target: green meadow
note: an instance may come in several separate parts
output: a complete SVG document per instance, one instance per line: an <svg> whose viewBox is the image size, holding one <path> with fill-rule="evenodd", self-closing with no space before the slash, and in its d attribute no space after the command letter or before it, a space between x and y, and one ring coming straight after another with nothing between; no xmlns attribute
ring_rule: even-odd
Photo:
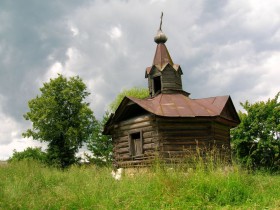
<svg viewBox="0 0 280 210"><path fill-rule="evenodd" d="M0 166L0 209L119 209L236 209L280 209L280 175L273 175L263 172L251 172L241 168L237 165L222 167L207 167L200 165L195 168L180 166L173 167L156 164L150 168L129 170L124 171L121 180L116 180L112 178L111 173L112 169L108 167L82 166L74 166L66 170L47 167L35 161L20 161Z"/></svg>

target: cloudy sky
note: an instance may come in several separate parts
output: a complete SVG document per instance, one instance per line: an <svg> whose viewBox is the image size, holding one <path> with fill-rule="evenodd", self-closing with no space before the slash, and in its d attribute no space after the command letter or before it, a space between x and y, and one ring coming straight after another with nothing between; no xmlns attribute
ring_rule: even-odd
<svg viewBox="0 0 280 210"><path fill-rule="evenodd" d="M40 93L39 88L51 78L56 77L58 72L66 76L79 75L86 84L91 95L88 99L97 118L101 118L108 105L121 90L135 86L146 87L147 83L144 77L145 68L151 65L155 51L156 45L153 40L159 26L161 10L164 12L162 29L169 39L166 44L174 62L180 64L184 73L183 78L184 89L191 93L192 98L208 97L222 95L231 95L237 109L240 109L239 102L265 100L274 97L280 89L280 0L260 0L175 0L171 1L163 0L63 0L59 1L17 0L0 0L0 7L0 161L8 158L14 150L21 151L30 146L40 146L40 142L22 138L21 133L31 126L30 122L24 120L22 116L28 111L27 102Z"/></svg>

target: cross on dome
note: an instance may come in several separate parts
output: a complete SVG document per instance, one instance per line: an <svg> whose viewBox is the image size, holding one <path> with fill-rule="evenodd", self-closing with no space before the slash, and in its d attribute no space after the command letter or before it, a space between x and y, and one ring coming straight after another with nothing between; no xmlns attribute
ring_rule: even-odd
<svg viewBox="0 0 280 210"><path fill-rule="evenodd" d="M162 29L162 27L163 11L161 14L161 18L160 25L159 29L155 37L154 36L154 40L157 44L164 43L166 42L168 38L167 37L162 31L161 27Z"/></svg>

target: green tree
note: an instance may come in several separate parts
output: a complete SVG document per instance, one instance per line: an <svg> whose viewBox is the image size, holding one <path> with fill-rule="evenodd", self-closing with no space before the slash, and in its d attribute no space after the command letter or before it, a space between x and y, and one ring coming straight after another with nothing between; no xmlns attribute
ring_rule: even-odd
<svg viewBox="0 0 280 210"><path fill-rule="evenodd" d="M110 164L112 160L112 153L113 145L111 136L104 135L102 134L103 130L105 124L109 118L110 114L109 112L105 112L105 113L102 120L100 121L96 121L96 125L90 139L89 140L87 146L88 149L92 152L93 156L86 155L89 161L97 165L101 166Z"/></svg>
<svg viewBox="0 0 280 210"><path fill-rule="evenodd" d="M21 152L17 152L16 150L13 151L13 155L12 156L8 161L10 162L14 162L24 160L35 160L44 163L46 162L46 153L41 150L41 148L34 148L28 147L28 148Z"/></svg>
<svg viewBox="0 0 280 210"><path fill-rule="evenodd" d="M274 99L269 99L265 103L264 101L258 102L251 104L247 101L244 103L240 103L246 112L239 111L239 116L241 120L240 125L231 132L233 144L233 150L238 160L250 167L257 168L263 168L275 170L280 168L280 104L278 100L279 96L279 92Z"/></svg>
<svg viewBox="0 0 280 210"><path fill-rule="evenodd" d="M144 88L143 88L134 87L130 89L126 89L119 93L114 100L109 106L109 111L106 111L101 121L96 121L96 125L94 130L87 144L88 149L92 152L93 156L92 157L88 156L87 157L90 161L96 164L101 165L106 165L111 163L112 159L112 154L113 144L111 136L104 135L102 134L104 127L105 124L108 120L110 116L110 112L115 112L118 107L125 96L129 96L137 98L145 98L149 96L149 94L148 89Z"/></svg>
<svg viewBox="0 0 280 210"><path fill-rule="evenodd" d="M59 74L58 77L50 80L50 82L44 84L41 89L40 87L41 95L29 101L28 103L30 111L25 114L24 118L31 121L33 125L33 129L29 129L22 135L25 137L33 137L33 139L48 142L47 159L50 164L54 164L60 167L64 168L76 162L75 154L93 131L95 119L88 103L84 102L85 98L90 94L86 90L86 86L79 77L71 77L68 79Z"/></svg>
<svg viewBox="0 0 280 210"><path fill-rule="evenodd" d="M135 87L134 87L130 89L124 89L123 91L119 93L115 99L109 106L110 113L111 112L115 112L118 107L125 96L139 98L137 99L142 99L147 97L149 96L149 92L147 88Z"/></svg>

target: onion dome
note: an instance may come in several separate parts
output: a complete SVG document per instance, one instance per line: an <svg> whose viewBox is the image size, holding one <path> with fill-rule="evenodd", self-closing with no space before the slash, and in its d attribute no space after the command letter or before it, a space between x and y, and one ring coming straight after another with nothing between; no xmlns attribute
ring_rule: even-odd
<svg viewBox="0 0 280 210"><path fill-rule="evenodd" d="M156 37L155 35L154 40L157 44L164 43L166 42L168 38L167 37L162 31L161 26L162 28L162 23L163 11L161 14L161 18L159 30L157 32Z"/></svg>
<svg viewBox="0 0 280 210"><path fill-rule="evenodd" d="M162 31L163 30L159 29L155 37L154 36L154 40L157 44L164 43L166 42L168 38L167 37Z"/></svg>

